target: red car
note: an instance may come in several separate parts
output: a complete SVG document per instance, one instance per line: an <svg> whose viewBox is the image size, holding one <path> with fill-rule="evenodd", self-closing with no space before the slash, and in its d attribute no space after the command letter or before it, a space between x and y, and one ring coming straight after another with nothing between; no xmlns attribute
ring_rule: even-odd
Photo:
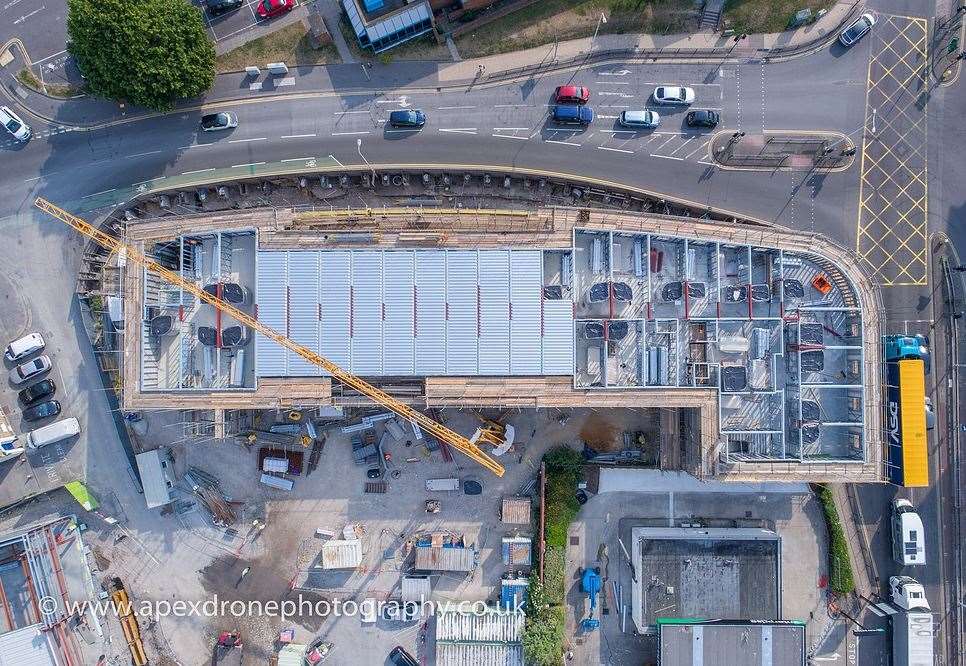
<svg viewBox="0 0 966 666"><path fill-rule="evenodd" d="M274 17L286 13L294 8L296 4L296 0L262 0L258 3L257 12L259 18L265 19Z"/></svg>
<svg viewBox="0 0 966 666"><path fill-rule="evenodd" d="M559 104L584 104L588 102L590 96L590 92L588 88L579 86L568 86L560 86L556 88L555 97L555 102Z"/></svg>

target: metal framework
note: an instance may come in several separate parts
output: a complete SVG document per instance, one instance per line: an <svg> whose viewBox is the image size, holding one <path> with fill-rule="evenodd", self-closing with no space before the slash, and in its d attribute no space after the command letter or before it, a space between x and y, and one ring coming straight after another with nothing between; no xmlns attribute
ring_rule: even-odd
<svg viewBox="0 0 966 666"><path fill-rule="evenodd" d="M336 364L261 323L253 317L202 289L146 256L134 247L98 229L84 220L62 209L43 198L36 198L33 205L109 250L123 255L127 260L140 265L160 276L164 280L192 294L201 301L210 305L300 356L309 362L322 368L335 379L418 426L423 430L460 451L498 476L503 476L504 467L468 439L398 400L362 379L344 370Z"/></svg>

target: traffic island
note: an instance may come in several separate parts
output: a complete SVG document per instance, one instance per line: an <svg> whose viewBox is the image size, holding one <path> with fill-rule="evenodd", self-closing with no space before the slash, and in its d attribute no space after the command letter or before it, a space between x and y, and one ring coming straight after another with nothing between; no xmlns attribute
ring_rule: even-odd
<svg viewBox="0 0 966 666"><path fill-rule="evenodd" d="M711 155L715 162L723 168L750 170L839 171L847 169L852 164L856 150L854 143L845 134L830 132L766 132L762 134L750 134L740 131L723 131L714 136L711 143Z"/></svg>

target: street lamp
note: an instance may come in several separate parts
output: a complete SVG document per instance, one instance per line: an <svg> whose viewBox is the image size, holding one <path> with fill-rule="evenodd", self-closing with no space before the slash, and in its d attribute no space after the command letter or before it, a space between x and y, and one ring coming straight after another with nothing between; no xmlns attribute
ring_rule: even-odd
<svg viewBox="0 0 966 666"><path fill-rule="evenodd" d="M361 150L362 140L361 138L357 138L357 149L360 157L365 163L371 171L371 183L373 187L375 184L376 175L374 167L370 164L364 155Z"/></svg>
<svg viewBox="0 0 966 666"><path fill-rule="evenodd" d="M583 65L586 64L592 54L595 42L602 24L607 24L607 19L603 12L601 12L594 33L591 44L584 59L574 71L568 82L568 85L572 83Z"/></svg>
<svg viewBox="0 0 966 666"><path fill-rule="evenodd" d="M607 20L603 12L601 12L595 31L593 37L592 42L596 40L599 30L602 24L606 24ZM593 47L593 42L591 45L591 50Z"/></svg>

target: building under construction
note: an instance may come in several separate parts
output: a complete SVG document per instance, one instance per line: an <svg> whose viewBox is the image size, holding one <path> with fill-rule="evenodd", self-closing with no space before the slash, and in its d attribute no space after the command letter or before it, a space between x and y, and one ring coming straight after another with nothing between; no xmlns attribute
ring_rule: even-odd
<svg viewBox="0 0 966 666"><path fill-rule="evenodd" d="M126 227L126 241L183 278L241 309L262 323L417 408L493 408L656 407L679 410L682 435L688 446L679 466L702 478L881 481L879 311L874 287L848 253L813 234L692 219L567 208L546 208L535 211L423 211L412 209L306 212L276 209L132 220ZM123 272L123 408L214 410L217 431L225 410L368 404L367 398L331 380L322 369L137 265Z"/></svg>

